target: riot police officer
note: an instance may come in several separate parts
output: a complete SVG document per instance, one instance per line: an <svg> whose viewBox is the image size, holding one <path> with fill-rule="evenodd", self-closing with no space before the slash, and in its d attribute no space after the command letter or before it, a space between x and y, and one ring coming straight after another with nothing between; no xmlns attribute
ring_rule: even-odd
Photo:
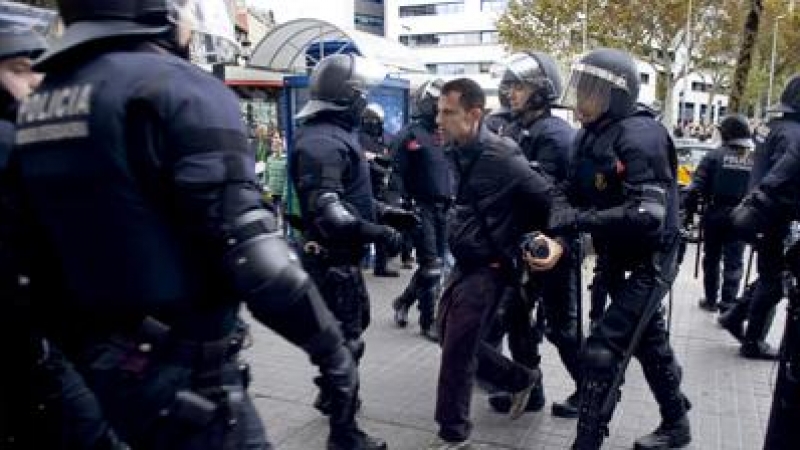
<svg viewBox="0 0 800 450"><path fill-rule="evenodd" d="M726 309L735 303L743 273L743 257L745 244L729 235L728 228L729 224L728 217L734 206L738 204L747 192L749 178L753 163L752 154L754 144L747 118L741 115L730 115L723 118L718 126L722 143L720 147L705 154L696 170L686 194L684 206L686 213L685 222L691 224L701 198L705 206L702 221L704 244L703 270L704 276L703 281L705 298L700 300L699 305L702 309L713 312L717 310L719 296L720 309L724 305ZM720 262L724 262L722 277L722 287L720 292Z"/></svg>
<svg viewBox="0 0 800 450"><path fill-rule="evenodd" d="M22 239L17 207L18 199L13 195L8 164L14 142L14 124L19 103L40 83L42 75L31 70L32 61L46 49L45 39L30 24L30 7L8 2L4 7L5 17L0 20L0 218L0 297L2 304L0 331L0 351L9 363L0 375L0 445L9 449L41 448L56 449L125 449L103 417L100 406L80 375L57 348L42 335L33 306L29 283L19 282L29 280L25 264L25 249L18 245Z"/></svg>
<svg viewBox="0 0 800 450"><path fill-rule="evenodd" d="M304 265L317 283L327 303L340 323L347 344L358 362L365 348L361 336L370 322L369 299L360 267L366 243L384 243L390 255L398 253L403 237L395 228L411 227L415 223L413 214L376 201L371 188L367 160L357 138L358 127L366 102L367 90L384 80L385 69L366 59L350 54L339 54L324 58L313 70L310 82L310 99L296 117L303 122L297 133L294 150L290 158L290 177L298 193L304 226ZM326 390L323 384L316 406L324 412L327 408ZM384 443L371 439L358 448L385 448Z"/></svg>
<svg viewBox="0 0 800 450"><path fill-rule="evenodd" d="M777 352L765 341L772 319L772 311L783 297L783 260L784 240L788 233L788 219L771 221L772 229L753 244L758 253L757 264L758 279L747 315L747 325L744 332L740 353L744 358L772 360L777 358ZM749 194L749 201L755 201L765 189L771 194L772 185L785 182L791 176L783 172L792 153L800 141L800 110L797 106L796 100L800 91L800 76L795 75L789 82L782 94L780 102L773 111L783 114L767 122L769 131L764 140L757 145L750 186L758 191ZM792 186L783 186L789 193L781 197L781 208L786 208L787 213L794 210L788 199L794 194ZM738 324L725 323L731 329L740 329L741 317Z"/></svg>
<svg viewBox="0 0 800 450"><path fill-rule="evenodd" d="M436 289L441 276L446 245L446 215L453 193L452 173L444 151L442 139L436 125L437 103L443 81L438 78L426 82L415 91L414 98L414 113L412 122L398 133L392 143L396 173L403 196L411 200L415 211L421 219L421 224L412 234L418 267L405 290L393 303L396 324L402 327L406 325L408 309L418 300L420 333L432 341L437 341L436 331L433 327Z"/></svg>
<svg viewBox="0 0 800 450"><path fill-rule="evenodd" d="M577 302L577 261L579 249L576 233L566 233L562 238L573 243L573 251L563 256L552 271L531 275L525 286L527 300L519 296L511 297L502 309L502 321L508 333L509 346L515 359L530 367L539 365L541 359L538 349L543 333L556 347L563 363L575 383L575 391L563 402L554 402L552 414L563 417L577 417L578 399L577 389L580 384ZM567 122L551 113L551 107L558 101L562 91L562 83L555 60L550 55L540 52L515 53L506 59L500 90L508 96L511 112L510 120L499 133L516 141L526 157L536 169L556 185L563 183L566 177L570 150L575 132ZM529 399L528 410L537 412L545 403L543 384L539 384ZM509 403L507 393L495 393L490 396L490 405L503 412ZM535 332L531 333L531 308L536 300L541 300Z"/></svg>
<svg viewBox="0 0 800 450"><path fill-rule="evenodd" d="M392 170L392 159L389 154L388 143L390 139L384 129L384 110L378 103L370 103L364 110L362 114L359 136L359 142L363 149L369 164L371 185L374 198L385 203L389 202L388 194L389 182ZM373 272L375 276L384 277L395 277L400 276L398 272L387 267L388 261L386 246L381 242L375 242L374 247L374 267Z"/></svg>
<svg viewBox="0 0 800 450"><path fill-rule="evenodd" d="M758 179L753 189L731 213L732 226L737 235L749 242L756 244L759 249L759 278L749 320L761 320L765 310L780 300L780 292L769 292L776 288L769 286L761 291L761 278L765 268L767 276L772 276L772 270L779 271L788 266L794 280L789 297L789 304L777 378L764 446L764 450L787 450L796 446L800 436L800 410L797 400L800 395L800 315L800 308L797 288L800 259L797 245L790 247L784 259L781 247L771 241L780 236L785 236L788 222L800 218L797 205L800 198L800 74L795 74L790 79L775 110L783 116L769 122L770 131L765 144L768 161L757 161L752 176ZM748 325L747 338L758 338ZM778 258L764 265L762 258ZM762 249L766 249L770 253L761 254ZM766 173L759 170L766 167ZM757 322L756 327L764 326Z"/></svg>
<svg viewBox="0 0 800 450"><path fill-rule="evenodd" d="M185 60L193 47L219 62L233 55L232 30L208 28L230 22L203 20L225 12L225 6L216 0L58 0L58 9L67 29L35 66L49 74L40 89L20 105L14 159L35 254L32 279L42 279L47 289L39 308L52 336L87 379L112 427L132 448L173 449L271 448L246 390L247 368L237 358L246 334L238 313L242 300L256 319L308 353L320 372L332 399L330 449L374 448L354 421L358 375L337 323L278 231L274 215L263 207L237 98L217 79ZM216 33L192 47L191 38L207 38L203 31Z"/></svg>
<svg viewBox="0 0 800 450"><path fill-rule="evenodd" d="M602 48L589 52L574 64L561 103L572 108L583 127L575 139L576 147L565 192L572 206L563 205L554 211L551 225L555 228L590 232L599 258L603 258L603 277L611 300L588 337L582 353L583 377L577 436L572 448L580 450L599 449L607 431L627 363L633 355L640 361L646 379L659 405L662 421L654 432L636 441L636 449L672 448L686 446L691 440L687 411L690 405L680 389L681 371L669 342L661 302L676 275L679 238L676 173L677 157L667 130L648 112L637 110L635 102L639 92L639 73L632 57L621 50Z"/></svg>
<svg viewBox="0 0 800 450"><path fill-rule="evenodd" d="M485 117L484 122L489 130L495 133L500 134L502 130L509 122L511 118L511 110L509 100L508 93L505 89L504 91L502 81L498 91L498 99L500 106L498 109L492 111Z"/></svg>

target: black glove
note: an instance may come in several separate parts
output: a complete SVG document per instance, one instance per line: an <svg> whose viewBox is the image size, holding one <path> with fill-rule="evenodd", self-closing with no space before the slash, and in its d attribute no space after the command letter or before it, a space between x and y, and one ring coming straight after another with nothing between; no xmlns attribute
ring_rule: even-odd
<svg viewBox="0 0 800 450"><path fill-rule="evenodd" d="M598 218L596 213L592 210L583 211L570 207L561 208L551 211L548 223L548 230L557 234L559 233L585 231L591 231L594 227L598 225Z"/></svg>
<svg viewBox="0 0 800 450"><path fill-rule="evenodd" d="M404 239L402 234L390 226L383 226L382 241L384 243L387 256L391 258L399 254L402 249Z"/></svg>
<svg viewBox="0 0 800 450"><path fill-rule="evenodd" d="M379 211L379 218L380 222L399 230L406 230L414 228L420 224L420 220L418 216L411 211L386 205Z"/></svg>

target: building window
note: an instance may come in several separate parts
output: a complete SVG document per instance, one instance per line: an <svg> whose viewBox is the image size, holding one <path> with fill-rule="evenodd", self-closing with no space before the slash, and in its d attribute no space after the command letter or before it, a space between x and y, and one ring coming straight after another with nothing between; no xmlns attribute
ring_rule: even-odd
<svg viewBox="0 0 800 450"><path fill-rule="evenodd" d="M649 84L650 80L650 74L646 73L640 73L640 83L644 85Z"/></svg>
<svg viewBox="0 0 800 450"><path fill-rule="evenodd" d="M486 44L495 44L499 43L499 31L485 31L481 33L481 43Z"/></svg>
<svg viewBox="0 0 800 450"><path fill-rule="evenodd" d="M384 18L379 16L372 15L359 13L356 13L354 17L354 23L361 26L383 28L384 26Z"/></svg>
<svg viewBox="0 0 800 450"><path fill-rule="evenodd" d="M508 0L481 0L481 10L488 12L504 12L507 6Z"/></svg>
<svg viewBox="0 0 800 450"><path fill-rule="evenodd" d="M459 1L457 2L453 2L430 4L411 5L405 6L399 6L398 11L400 17L433 16L459 13L464 11L464 1Z"/></svg>
<svg viewBox="0 0 800 450"><path fill-rule="evenodd" d="M701 92L709 92L711 89L712 85L708 83L698 82L696 81L691 83L691 89L692 91Z"/></svg>
<svg viewBox="0 0 800 450"><path fill-rule="evenodd" d="M491 45L499 43L499 33L495 31L479 31L475 32L451 33L437 33L423 34L401 35L398 40L403 44L412 47L441 46L485 45Z"/></svg>
<svg viewBox="0 0 800 450"><path fill-rule="evenodd" d="M463 63L441 63L427 64L426 67L428 71L437 75L448 76L460 75L483 74L488 73L493 64L492 62L467 62Z"/></svg>

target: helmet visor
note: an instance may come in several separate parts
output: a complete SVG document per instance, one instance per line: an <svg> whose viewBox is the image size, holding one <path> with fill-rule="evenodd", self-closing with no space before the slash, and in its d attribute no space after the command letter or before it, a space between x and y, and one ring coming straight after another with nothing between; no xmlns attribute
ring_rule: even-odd
<svg viewBox="0 0 800 450"><path fill-rule="evenodd" d="M609 110L611 95L614 89L628 90L625 78L599 67L582 63L575 63L572 67L569 80L562 96L561 103L565 108L573 109L579 121L584 122L591 122L599 118Z"/></svg>
<svg viewBox="0 0 800 450"><path fill-rule="evenodd" d="M0 30L21 29L31 29L43 36L47 36L53 33L56 27L57 14L55 11L31 6L13 2L0 2Z"/></svg>
<svg viewBox="0 0 800 450"><path fill-rule="evenodd" d="M172 0L178 26L190 30L192 34L190 45L192 60L202 64L214 64L234 61L240 50L235 36L233 23L226 4L223 0Z"/></svg>
<svg viewBox="0 0 800 450"><path fill-rule="evenodd" d="M373 59L369 59L354 55L352 55L353 61L352 75L348 82L353 89L362 93L365 95L369 89L379 86L386 78L388 71L385 66Z"/></svg>
<svg viewBox="0 0 800 450"><path fill-rule="evenodd" d="M511 55L503 61L506 69L506 73L501 83L510 83L514 81L522 83L531 83L539 75L543 72L537 60L529 55L524 53L517 53Z"/></svg>

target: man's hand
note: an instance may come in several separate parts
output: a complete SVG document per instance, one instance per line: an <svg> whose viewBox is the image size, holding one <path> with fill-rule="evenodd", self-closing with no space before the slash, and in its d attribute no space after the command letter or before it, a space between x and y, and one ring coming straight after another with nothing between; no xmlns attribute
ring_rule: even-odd
<svg viewBox="0 0 800 450"><path fill-rule="evenodd" d="M528 265L531 271L538 272L547 271L551 269L556 265L563 253L563 247L557 241L542 234L536 238L544 242L545 242L548 248L548 256L541 258L536 258L529 252L523 250L523 258Z"/></svg>

